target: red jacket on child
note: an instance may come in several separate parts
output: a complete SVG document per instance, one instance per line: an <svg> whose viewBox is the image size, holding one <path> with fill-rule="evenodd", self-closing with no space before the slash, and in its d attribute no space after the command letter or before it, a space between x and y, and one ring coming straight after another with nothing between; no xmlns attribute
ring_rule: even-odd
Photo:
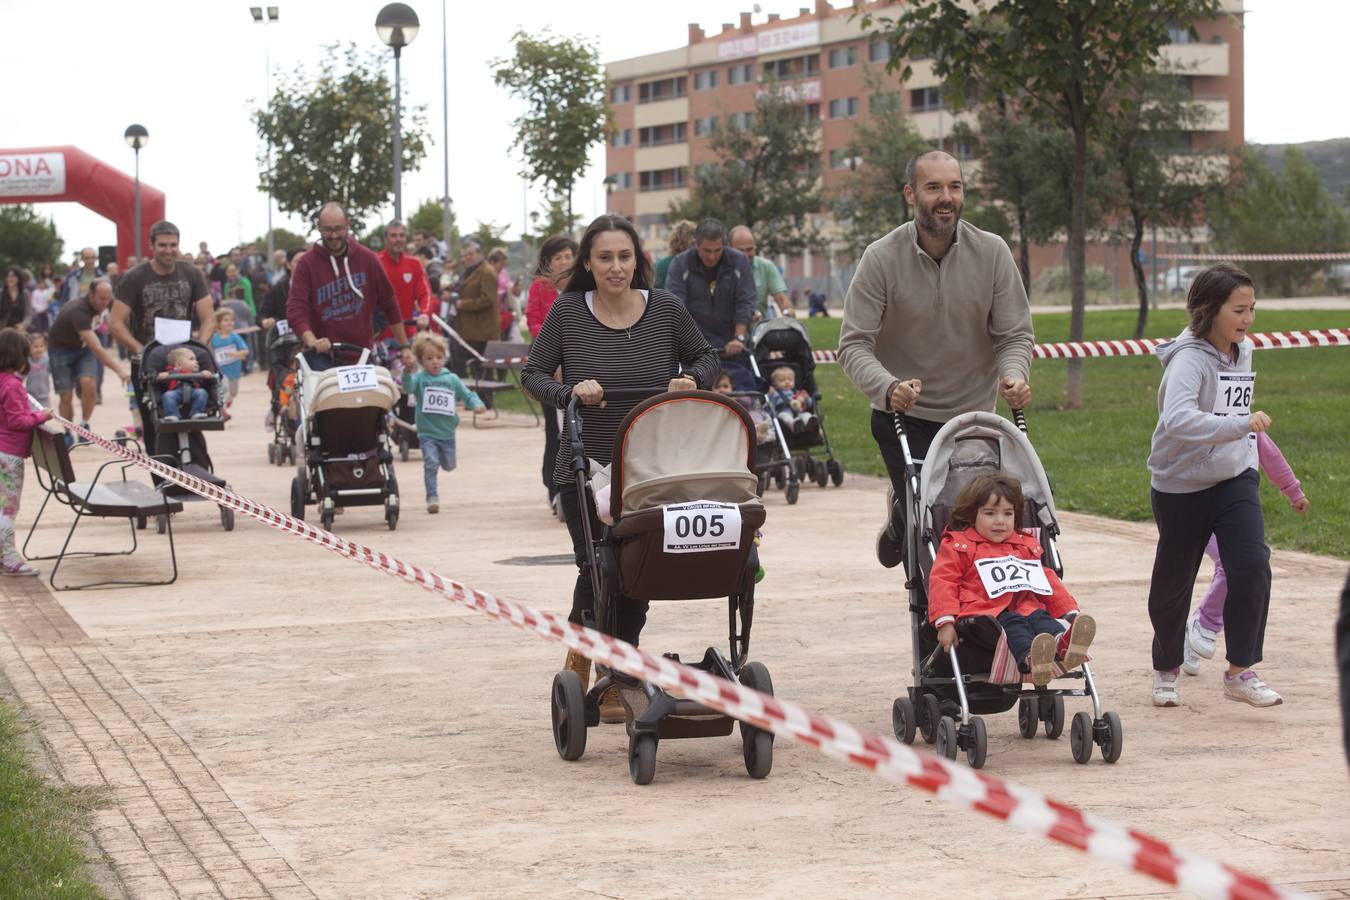
<svg viewBox="0 0 1350 900"><path fill-rule="evenodd" d="M960 619L986 615L995 617L1007 609L1024 616L1041 608L1057 619L1077 609L1077 603L1051 568L1042 567L1052 593L1045 596L1029 590L1012 591L990 598L975 564L977 560L1012 556L1018 559L1039 562L1044 551L1032 536L1017 532L1001 543L992 543L973 528L945 532L930 574L928 586L930 621L936 624L948 617Z"/></svg>

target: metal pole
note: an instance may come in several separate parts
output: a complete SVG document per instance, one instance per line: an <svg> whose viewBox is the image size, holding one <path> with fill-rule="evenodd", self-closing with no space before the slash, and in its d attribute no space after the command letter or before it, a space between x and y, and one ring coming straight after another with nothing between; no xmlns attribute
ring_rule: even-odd
<svg viewBox="0 0 1350 900"><path fill-rule="evenodd" d="M444 161L444 183L442 229L442 239L448 248L451 242L451 204L449 188L450 163L449 159L448 92L448 50L446 1L442 0L443 74L443 139Z"/></svg>
<svg viewBox="0 0 1350 900"><path fill-rule="evenodd" d="M265 40L265 103L270 103L270 42L268 24L269 20L265 13L263 21ZM272 218L273 208L272 196L269 189L267 196L267 265L271 265L272 255L275 249ZM268 152L268 167L269 179L273 177L273 148L270 139L267 146Z"/></svg>
<svg viewBox="0 0 1350 900"><path fill-rule="evenodd" d="M1151 295L1153 308L1157 309L1157 296L1159 291L1158 276L1158 266L1157 227L1156 220L1152 223L1151 232L1151 242L1152 246L1151 253L1152 259L1151 263L1152 275L1152 290Z"/></svg>
<svg viewBox="0 0 1350 900"><path fill-rule="evenodd" d="M395 96L394 119L393 150L394 219L402 221L401 192L402 160L401 119L401 47L394 46L395 62Z"/></svg>
<svg viewBox="0 0 1350 900"><path fill-rule="evenodd" d="M139 258L143 253L141 242L142 238L141 193L139 175L139 146L134 148L135 168L134 215L134 242L135 250L133 255Z"/></svg>

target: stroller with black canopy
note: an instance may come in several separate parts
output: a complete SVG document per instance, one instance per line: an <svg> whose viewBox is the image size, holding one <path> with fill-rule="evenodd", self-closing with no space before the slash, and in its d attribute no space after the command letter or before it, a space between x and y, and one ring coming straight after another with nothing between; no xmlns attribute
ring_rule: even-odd
<svg viewBox="0 0 1350 900"><path fill-rule="evenodd" d="M758 558L753 539L766 514L755 492L753 423L739 402L709 391L606 391L610 402L646 398L629 412L618 429L610 472L590 473L582 439L583 416L575 398L567 409L574 457L574 471L590 555L592 586L597 606L585 623L614 635L617 629L617 606L626 600L673 601L728 597L730 658L711 646L692 667L771 695L774 689L766 666L747 660ZM736 720L695 701L675 698L658 687L599 666L597 682L584 694L577 672L565 669L554 676L551 697L553 737L562 758L575 761L585 752L587 728L600 724L599 700L615 684L626 712L630 778L639 785L653 779L659 740L730 735ZM750 777L765 778L772 767L773 733L740 722L743 758ZM595 499L609 483L609 507L614 524L600 529Z"/></svg>
<svg viewBox="0 0 1350 900"><path fill-rule="evenodd" d="M1071 751L1076 762L1087 763L1096 744L1106 763L1119 759L1123 736L1121 720L1115 712L1104 712L1088 660L1067 673L1057 662L1054 671L1058 678L1081 681L1083 687L1026 687L1002 637L993 654L964 641L945 653L929 620L928 589L930 572L958 494L976 476L1002 472L1021 481L1024 497L1023 528L1035 527L1043 555L1040 563L1062 577L1063 567L1056 543L1060 528L1048 478L1026 433L1025 415L1014 410L1016 425L991 412L966 413L947 422L934 438L920 470L912 458L901 415L894 418L905 461L905 559L912 639L913 685L892 705L893 725L897 739L912 744L917 730L940 754L952 759L963 749L972 768L983 767L987 751L987 732L981 714L1002 713L1017 704L1020 735L1031 739L1042 724L1047 738L1059 738L1065 725L1065 697L1090 697L1094 712L1076 712L1071 725Z"/></svg>
<svg viewBox="0 0 1350 900"><path fill-rule="evenodd" d="M299 401L292 396L296 391L297 372L296 358L301 349L301 342L283 319L276 321L267 334L267 343L269 364L267 380L270 394L270 418L272 422L272 436L267 450L268 462L278 466L296 463L295 434L299 416Z"/></svg>

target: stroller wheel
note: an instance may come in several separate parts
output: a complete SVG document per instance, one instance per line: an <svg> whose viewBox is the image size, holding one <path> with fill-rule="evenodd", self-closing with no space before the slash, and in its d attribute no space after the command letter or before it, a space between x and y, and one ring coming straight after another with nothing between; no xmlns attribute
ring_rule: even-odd
<svg viewBox="0 0 1350 900"><path fill-rule="evenodd" d="M1063 732L1065 721L1065 713L1063 697L1056 694L1053 698L1041 698L1041 712L1046 738L1057 739Z"/></svg>
<svg viewBox="0 0 1350 900"><path fill-rule="evenodd" d="M637 733L630 738L629 751L629 764L630 776L635 784L642 785L648 784L654 779L657 745L658 741L656 735L648 733Z"/></svg>
<svg viewBox="0 0 1350 900"><path fill-rule="evenodd" d="M941 718L940 704L936 696L930 693L924 693L921 698L918 711L919 715L918 720L919 729L925 742L932 744L936 741L938 725Z"/></svg>
<svg viewBox="0 0 1350 900"><path fill-rule="evenodd" d="M794 505L797 501L799 495L800 485L800 481L794 480L787 485L786 492L786 502L790 505Z"/></svg>
<svg viewBox="0 0 1350 900"><path fill-rule="evenodd" d="M906 744L912 744L915 738L917 726L917 717L915 705L908 696L899 698L894 701L892 710L893 728L896 739Z"/></svg>
<svg viewBox="0 0 1350 900"><path fill-rule="evenodd" d="M391 503L387 500L385 504L385 516L388 528L391 531L395 530L397 526L399 515L399 508L397 503Z"/></svg>
<svg viewBox="0 0 1350 900"><path fill-rule="evenodd" d="M235 524L235 514L232 508L221 506L219 509L222 528L227 532L233 531Z"/></svg>
<svg viewBox="0 0 1350 900"><path fill-rule="evenodd" d="M1085 711L1080 711L1074 715L1070 730L1070 743L1072 755L1075 761L1080 764L1085 764L1090 760L1093 750L1093 723L1091 714Z"/></svg>
<svg viewBox="0 0 1350 900"><path fill-rule="evenodd" d="M741 721L740 726L743 748L743 756L748 774L753 778L762 779L770 773L772 766L774 734ZM740 681L747 687L765 694L773 695L772 681L766 666L759 662L753 661L746 664L740 672Z"/></svg>
<svg viewBox="0 0 1350 900"><path fill-rule="evenodd" d="M829 482L829 476L826 462L822 460L816 460L813 465L813 478L819 487L823 488L827 486Z"/></svg>
<svg viewBox="0 0 1350 900"><path fill-rule="evenodd" d="M564 760L575 761L583 755L585 749L587 734L585 718L584 695L578 673L570 670L557 672L553 680L551 711L553 734L558 753Z"/></svg>
<svg viewBox="0 0 1350 900"><path fill-rule="evenodd" d="M952 717L944 716L938 722L935 746L935 753L939 756L952 760L956 758L958 747L956 726Z"/></svg>
<svg viewBox="0 0 1350 900"><path fill-rule="evenodd" d="M974 769L979 769L983 767L987 757L987 731L983 718L974 715L970 720L965 750L968 764Z"/></svg>
<svg viewBox="0 0 1350 900"><path fill-rule="evenodd" d="M773 478L776 488L783 489L787 483L786 466L778 466L773 473ZM792 465L789 460L788 467Z"/></svg>
<svg viewBox="0 0 1350 900"><path fill-rule="evenodd" d="M844 471L842 463L837 460L832 459L827 462L827 470L833 485L837 487L843 483Z"/></svg>
<svg viewBox="0 0 1350 900"><path fill-rule="evenodd" d="M335 511L330 509L325 509L321 507L320 520L320 524L323 529L331 531L335 518Z"/></svg>
<svg viewBox="0 0 1350 900"><path fill-rule="evenodd" d="M1039 724L1035 701L1027 698L1019 699L1018 710L1018 723L1021 736L1029 739L1034 738Z"/></svg>
<svg viewBox="0 0 1350 900"><path fill-rule="evenodd" d="M278 464L278 459L277 446L274 444L268 444L267 449L267 455L269 464Z"/></svg>
<svg viewBox="0 0 1350 900"><path fill-rule="evenodd" d="M299 476L292 478L291 495L291 507L290 511L292 516L297 519L303 520L304 514L306 496L305 485Z"/></svg>
<svg viewBox="0 0 1350 900"><path fill-rule="evenodd" d="M136 519L136 526L137 530L142 530L146 529L148 523L146 516L137 516Z"/></svg>
<svg viewBox="0 0 1350 900"><path fill-rule="evenodd" d="M1108 763L1114 763L1119 759L1123 744L1123 727L1119 715L1113 711L1108 711L1103 715L1105 733L1100 735L1100 743L1103 760Z"/></svg>
<svg viewBox="0 0 1350 900"><path fill-rule="evenodd" d="M757 495L762 497L767 489L770 477L769 473L766 471L758 473L757 482Z"/></svg>

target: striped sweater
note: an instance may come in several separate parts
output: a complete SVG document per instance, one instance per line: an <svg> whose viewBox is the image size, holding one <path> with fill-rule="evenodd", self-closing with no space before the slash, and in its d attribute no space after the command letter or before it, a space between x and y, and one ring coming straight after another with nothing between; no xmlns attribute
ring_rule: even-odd
<svg viewBox="0 0 1350 900"><path fill-rule="evenodd" d="M546 407L566 408L575 385L592 378L607 390L664 388L672 377L682 372L693 378L700 388L710 388L720 368L717 351L708 345L683 304L668 291L651 290L646 307L638 321L629 329L612 329L600 323L587 306L584 294L569 291L556 299L533 343L522 376L523 386ZM583 443L588 458L603 466L610 463L618 427L636 402L628 401L584 409ZM560 487L571 482L572 453L569 426L564 422L553 478ZM552 378L557 368L562 367L562 384Z"/></svg>

